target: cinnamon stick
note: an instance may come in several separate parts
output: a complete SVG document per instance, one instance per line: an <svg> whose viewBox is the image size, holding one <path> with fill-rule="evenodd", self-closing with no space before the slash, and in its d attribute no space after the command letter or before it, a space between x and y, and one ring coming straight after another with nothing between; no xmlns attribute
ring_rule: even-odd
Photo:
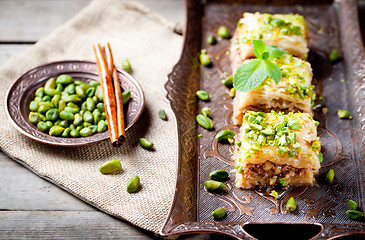
<svg viewBox="0 0 365 240"><path fill-rule="evenodd" d="M107 64L105 60L104 53L99 43L94 45L95 56L96 54L97 65L100 81L103 94L104 104L106 116L108 123L108 128L112 145L116 147L120 146L122 144L118 140L119 136L117 116L117 112L115 95L112 78Z"/></svg>
<svg viewBox="0 0 365 240"><path fill-rule="evenodd" d="M116 104L117 115L118 133L119 133L118 140L122 143L126 140L125 127L124 118L123 107L122 94L119 79L117 70L114 64L113 56L112 53L109 42L105 45L105 50L108 64L109 70L112 75L113 85L114 85L114 89Z"/></svg>

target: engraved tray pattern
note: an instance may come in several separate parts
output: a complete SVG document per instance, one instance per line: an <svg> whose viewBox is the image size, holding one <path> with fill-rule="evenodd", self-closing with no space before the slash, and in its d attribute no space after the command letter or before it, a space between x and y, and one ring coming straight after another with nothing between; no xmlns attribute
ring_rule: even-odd
<svg viewBox="0 0 365 240"><path fill-rule="evenodd" d="M183 52L180 60L174 68L165 87L167 92L167 98L176 116L179 137L178 172L175 196L170 213L161 231L162 236L170 236L184 233L205 232L217 232L241 239L251 239L257 236L254 231L249 231L250 225L284 223L287 228L300 227L298 236L308 230L315 229L312 239L324 239L352 234L364 237L365 231L365 223L348 219L345 213L348 209L347 200L352 199L358 202L361 209L365 208L364 193L364 177L365 106L364 102L365 86L362 81L365 75L365 56L360 36L357 15L357 4L355 0L323 1L260 1L255 1L248 1L244 4L231 1L208 1L204 4L192 0L186 2L188 18ZM233 161L229 158L233 150L227 145L218 143L213 136L222 129L239 130L229 122L232 112L232 100L228 95L228 91L220 81L231 74L228 49L230 42L226 40L219 41L216 45L210 46L206 41L207 36L214 34L220 25L226 25L232 34L243 11L278 13L298 13L305 16L309 30L309 47L311 51L308 58L313 67L316 89L325 99L324 103L315 110L315 119L319 121L318 134L322 142L324 161L317 179L319 187L290 188L286 191L278 189L279 199L274 199L265 192L237 189L234 185ZM231 173L222 194L210 194L204 190L203 182L209 179L209 172L218 169L224 169ZM208 131L197 125L195 118L199 110L205 106L209 107L213 115L214 131ZM198 60L199 53L204 47L213 58L213 68L201 67ZM335 48L339 49L343 57L342 61L334 65L328 64L327 55ZM222 205L227 209L227 216L221 221L214 221L209 213ZM198 89L204 89L213 95L210 102L197 101L195 93ZM289 215L285 210L285 203L292 196L297 200L298 209ZM337 117L337 109L349 109L353 117L353 121L341 120ZM337 175L331 184L324 183L322 176L332 167ZM328 108L328 112L323 114L323 107Z"/></svg>
<svg viewBox="0 0 365 240"><path fill-rule="evenodd" d="M109 132L105 131L88 137L73 138L55 137L42 132L28 120L29 112L29 103L34 98L35 90L44 84L46 80L52 77L56 77L62 74L68 74L76 80L87 82L91 80L99 81L99 77L97 72L96 63L85 61L71 61L66 61L54 62L34 68L17 79L9 89L6 98L5 104L7 116L14 127L23 134L37 141L52 145L63 146L78 146L87 145L104 140L109 139ZM131 100L124 107L125 122L126 130L134 124L142 113L144 106L144 95L142 90L137 81L129 74L122 70L118 70L119 78L121 82L121 86L123 90L129 90L131 93Z"/></svg>

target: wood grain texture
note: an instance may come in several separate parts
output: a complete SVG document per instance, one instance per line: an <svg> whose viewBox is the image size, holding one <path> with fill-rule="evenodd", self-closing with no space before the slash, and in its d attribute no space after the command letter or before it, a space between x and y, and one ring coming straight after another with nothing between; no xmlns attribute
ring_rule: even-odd
<svg viewBox="0 0 365 240"><path fill-rule="evenodd" d="M0 213L0 239L156 239L153 233L142 230L128 223L112 217L103 213L94 211L81 212L77 211L30 211L26 212L22 211L4 211Z"/></svg>
<svg viewBox="0 0 365 240"><path fill-rule="evenodd" d="M25 42L35 42L51 33L55 28L61 25L78 13L83 7L87 6L90 0L4 0L0 0L0 27L1 31L0 38L0 43L7 43L16 42L20 43ZM166 19L183 23L185 18L184 9L184 0L139 0L135 2L139 2L147 6L147 7L165 17Z"/></svg>
<svg viewBox="0 0 365 240"><path fill-rule="evenodd" d="M61 189L55 186L47 181L40 178L8 157L2 152L0 152L0 194L1 198L0 205L0 209L13 211L25 210L23 211L44 210L48 211L53 210L80 211L95 211L95 209L87 204Z"/></svg>

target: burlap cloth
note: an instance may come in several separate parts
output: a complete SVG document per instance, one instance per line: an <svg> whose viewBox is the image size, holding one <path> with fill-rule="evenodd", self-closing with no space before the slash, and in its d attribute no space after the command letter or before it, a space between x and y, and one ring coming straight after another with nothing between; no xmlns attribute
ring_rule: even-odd
<svg viewBox="0 0 365 240"><path fill-rule="evenodd" d="M95 0L82 10L79 14L19 56L14 57L0 68L0 105L1 109L0 122L0 148L11 157L26 164L38 174L55 182L78 197L108 213L126 220L140 227L158 233L169 210L173 197L177 166L177 140L176 127L168 105L164 100L165 94L163 90L167 75L178 60L182 47L182 37L172 31L173 24L154 14L140 4L123 2L115 0ZM122 58L129 58L133 69L133 74L145 92L146 108L138 122L127 131L127 140L122 147L113 148L108 140L90 146L69 148L54 147L39 143L28 138L16 131L5 115L4 102L7 89L21 75L32 68L52 61L69 60L95 60L92 45L98 41L110 41L117 68ZM118 174L102 175L98 170L101 163L115 159L121 160L124 170ZM140 177L142 188L138 193L130 194L126 192L126 185L130 177L135 174ZM155 144L155 151L148 151L141 148L138 143L140 136L149 139ZM158 115L159 109L165 109L169 117L169 121L162 121Z"/></svg>

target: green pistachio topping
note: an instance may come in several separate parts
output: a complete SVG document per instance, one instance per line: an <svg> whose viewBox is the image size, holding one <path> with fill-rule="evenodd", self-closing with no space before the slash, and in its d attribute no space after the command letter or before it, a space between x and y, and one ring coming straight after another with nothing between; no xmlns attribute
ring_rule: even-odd
<svg viewBox="0 0 365 240"><path fill-rule="evenodd" d="M287 154L288 157L298 158L301 151L302 150L301 145L297 140L297 131L303 128L303 119L301 113L290 113L286 115L282 112L277 113L272 110L269 121L267 114L259 112L247 111L243 118L242 130L245 134L243 139L250 144L248 148L245 148L245 152L246 158L251 157L257 153L263 151L262 146L277 146L276 151L281 155ZM314 154L319 155L320 153L321 145L320 141L316 140L310 144L310 148L314 151ZM309 119L315 126L313 118L309 118ZM241 141L237 146L237 148L241 148Z"/></svg>

